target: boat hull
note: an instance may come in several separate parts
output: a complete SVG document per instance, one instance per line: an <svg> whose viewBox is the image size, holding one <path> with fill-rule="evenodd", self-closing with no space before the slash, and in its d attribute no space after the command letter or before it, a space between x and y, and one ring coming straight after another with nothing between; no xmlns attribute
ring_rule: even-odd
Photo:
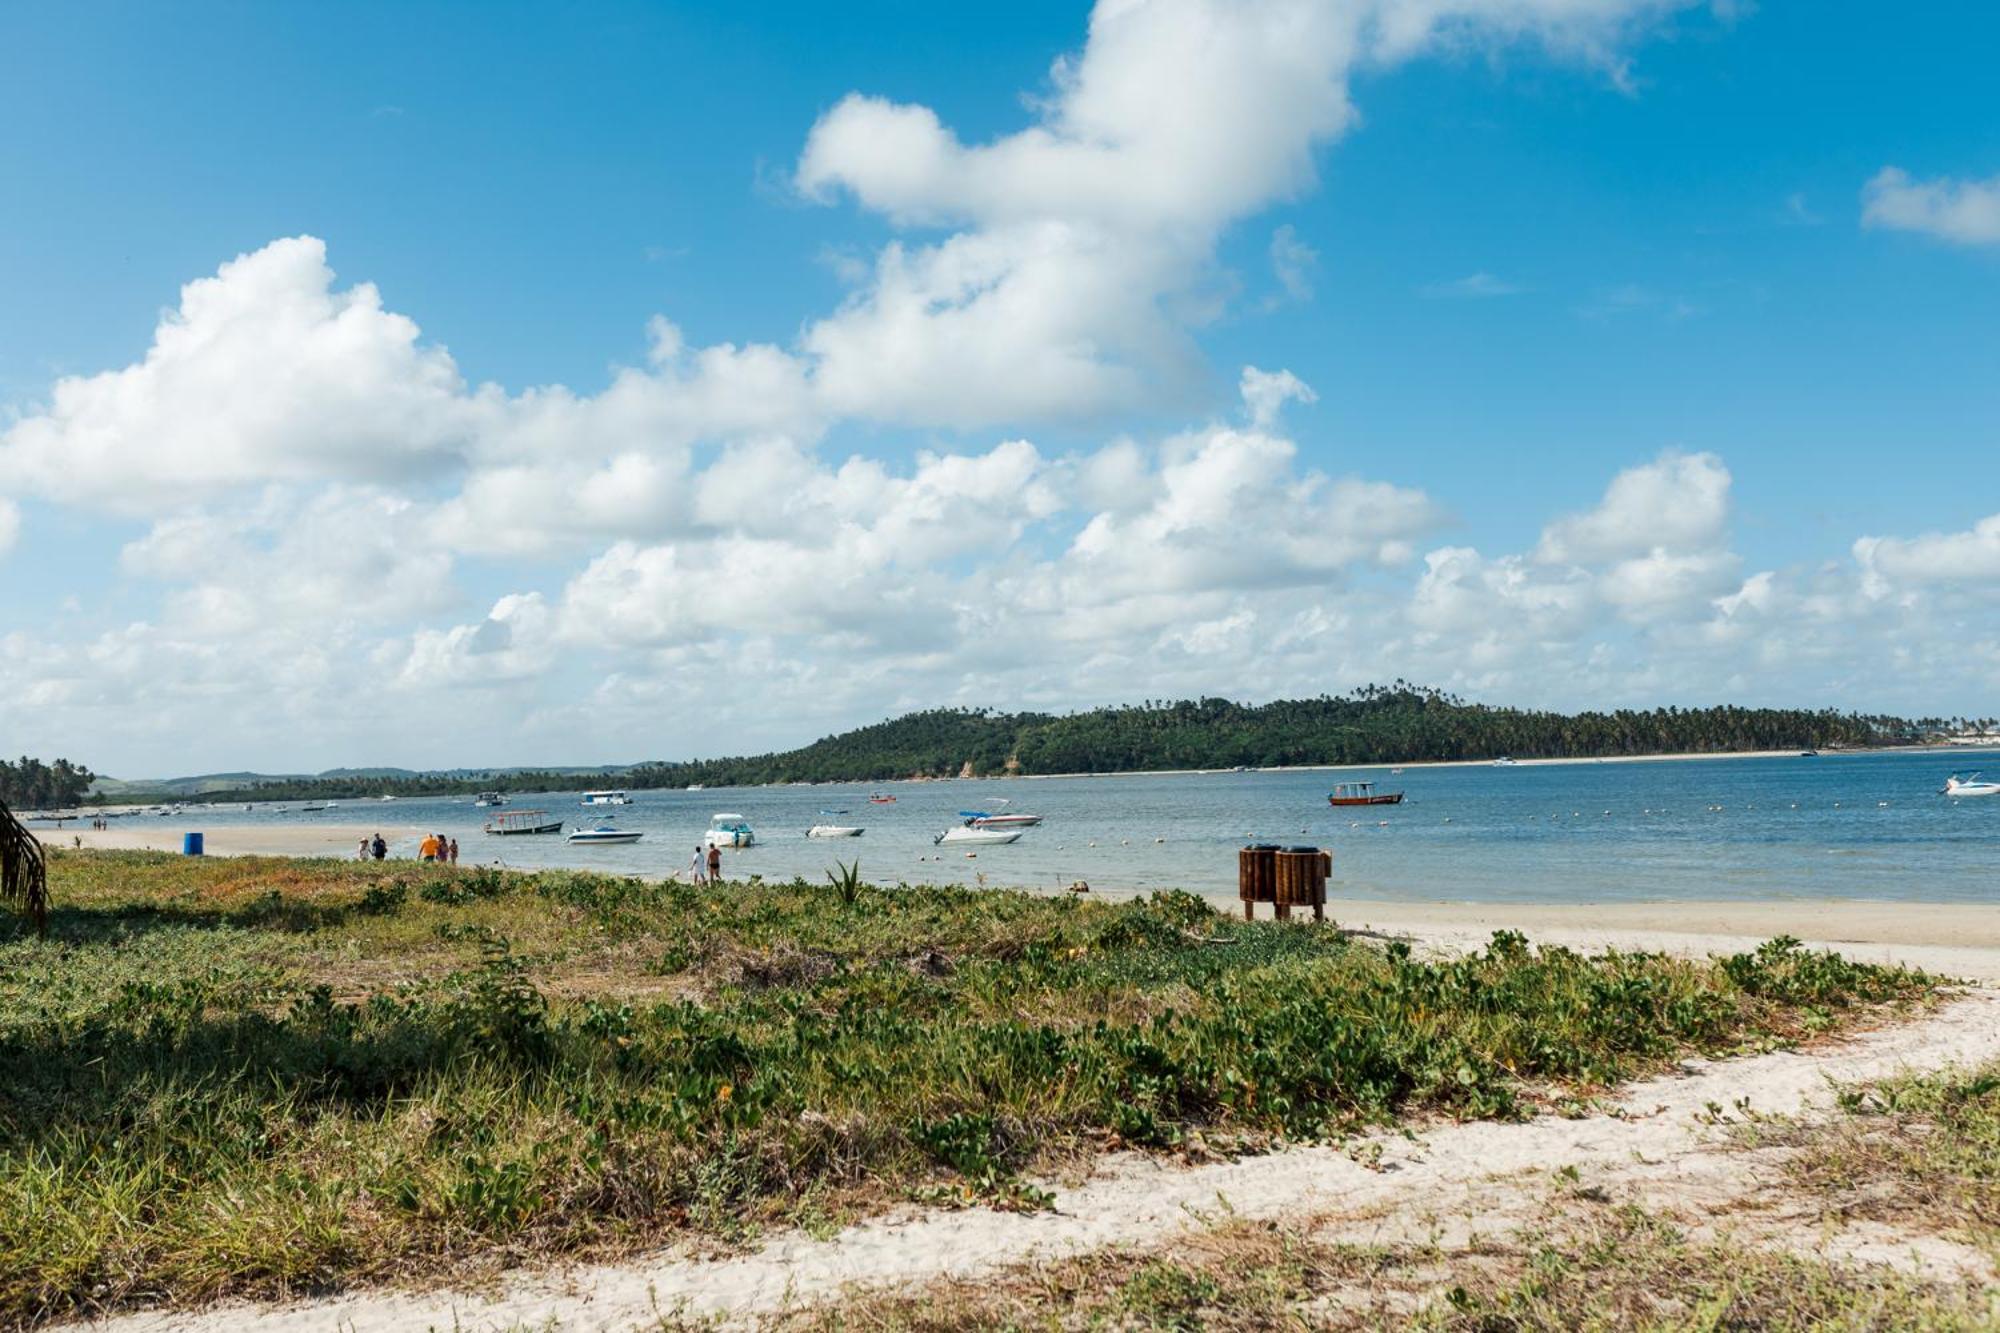
<svg viewBox="0 0 2000 1333"><path fill-rule="evenodd" d="M592 831L579 831L569 835L567 841L574 845L617 844L632 843L638 841L644 836L642 832L623 832L607 833Z"/></svg>
<svg viewBox="0 0 2000 1333"><path fill-rule="evenodd" d="M962 827L949 830L934 839L934 845L1005 845L1016 841L1023 835L1020 829L975 829Z"/></svg>
<svg viewBox="0 0 2000 1333"><path fill-rule="evenodd" d="M1404 793L1398 792L1358 797L1344 797L1328 796L1329 804L1336 807L1355 806L1388 805L1400 804L1404 798Z"/></svg>
<svg viewBox="0 0 2000 1333"><path fill-rule="evenodd" d="M561 833L564 821L552 821L544 824L515 827L496 827L489 824L483 829L486 833L498 836L522 836L551 835Z"/></svg>
<svg viewBox="0 0 2000 1333"><path fill-rule="evenodd" d="M865 831L862 827L844 826L816 825L807 831L807 837L825 839L861 837Z"/></svg>

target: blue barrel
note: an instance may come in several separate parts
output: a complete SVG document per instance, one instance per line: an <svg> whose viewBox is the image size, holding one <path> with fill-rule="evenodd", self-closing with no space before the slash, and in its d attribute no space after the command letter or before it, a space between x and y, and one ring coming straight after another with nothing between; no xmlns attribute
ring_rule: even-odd
<svg viewBox="0 0 2000 1333"><path fill-rule="evenodd" d="M189 856L202 856L204 852L204 834L200 832L186 832L183 839L183 854Z"/></svg>

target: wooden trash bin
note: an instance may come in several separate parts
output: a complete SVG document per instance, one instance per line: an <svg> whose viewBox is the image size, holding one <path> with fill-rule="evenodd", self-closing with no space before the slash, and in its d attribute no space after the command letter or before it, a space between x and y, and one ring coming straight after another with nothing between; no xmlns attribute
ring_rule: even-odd
<svg viewBox="0 0 2000 1333"><path fill-rule="evenodd" d="M1316 921L1324 919L1325 888L1331 861L1330 854L1316 847L1292 847L1280 850L1275 855L1275 909L1279 919L1289 919L1291 907L1312 907Z"/></svg>
<svg viewBox="0 0 2000 1333"><path fill-rule="evenodd" d="M1256 902L1276 902L1276 858L1280 849L1276 845L1260 844L1243 847L1239 853L1239 896L1243 903L1246 921L1253 918L1253 907Z"/></svg>

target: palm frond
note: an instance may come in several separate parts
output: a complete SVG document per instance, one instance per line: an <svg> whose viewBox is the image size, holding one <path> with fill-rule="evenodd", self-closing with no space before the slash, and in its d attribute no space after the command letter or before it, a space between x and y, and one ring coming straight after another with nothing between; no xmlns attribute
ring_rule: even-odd
<svg viewBox="0 0 2000 1333"><path fill-rule="evenodd" d="M4 803L0 803L0 903L14 907L34 922L38 934L45 934L48 902L45 859L40 845L31 832L18 821Z"/></svg>

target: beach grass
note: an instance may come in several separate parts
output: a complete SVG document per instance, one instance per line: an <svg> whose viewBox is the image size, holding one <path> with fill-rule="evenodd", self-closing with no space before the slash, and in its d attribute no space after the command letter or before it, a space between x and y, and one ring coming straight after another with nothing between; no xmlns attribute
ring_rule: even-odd
<svg viewBox="0 0 2000 1333"><path fill-rule="evenodd" d="M1627 1207L1607 1210L1562 1229L1496 1234L1464 1247L1351 1245L1324 1239L1309 1219L1284 1224L1234 1219L1181 1237L1169 1248L1112 1247L1071 1258L1018 1265L971 1279L942 1279L913 1290L865 1292L791 1311L767 1325L784 1333L945 1333L958 1330L1425 1330L1434 1333L1572 1333L1576 1330L1758 1330L1762 1333L1890 1329L1958 1333L2000 1327L2000 1296L1974 1282L1928 1281L1883 1266L1841 1265L1689 1234L1655 1215ZM668 1318L665 1328L701 1328Z"/></svg>
<svg viewBox="0 0 2000 1333"><path fill-rule="evenodd" d="M1795 1197L1816 1201L1827 1220L1881 1223L1912 1232L1944 1235L1981 1248L2000 1263L2000 1062L1971 1068L1954 1068L1931 1074L1908 1074L1839 1091L1840 1114L1830 1118L1757 1117L1739 1128L1739 1137L1753 1147L1788 1149L1781 1164Z"/></svg>
<svg viewBox="0 0 2000 1333"><path fill-rule="evenodd" d="M1475 956L1433 961L1308 924L1239 923L1186 893L1112 903L1011 892L807 883L692 886L575 873L106 853L57 853L48 939L0 927L0 1265L0 1321L160 1301L174 1304L622 1252L683 1236L727 1243L783 1223L823 1232L898 1199L1030 1209L1048 1205L1050 1185L1108 1148L1131 1147L1201 1159L1421 1117L1514 1117L1665 1066L1684 1053L1727 1054L1801 1040L1928 997L1931 979L1774 941L1755 952L1701 962L1633 952L1587 956L1502 933Z"/></svg>

